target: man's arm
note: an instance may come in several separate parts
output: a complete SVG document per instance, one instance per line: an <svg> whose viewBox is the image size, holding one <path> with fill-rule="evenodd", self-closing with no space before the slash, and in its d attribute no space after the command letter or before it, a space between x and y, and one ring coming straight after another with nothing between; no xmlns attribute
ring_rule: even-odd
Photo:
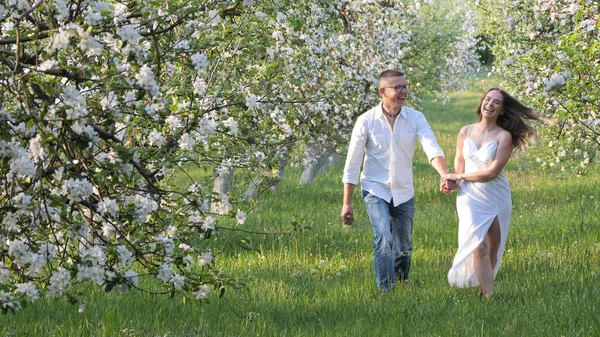
<svg viewBox="0 0 600 337"><path fill-rule="evenodd" d="M422 113L418 112L415 115L415 124L417 137L422 145L423 149L427 156L430 163L438 173L442 176L448 173L448 169L445 160L444 153L439 145L435 136L425 117Z"/></svg>
<svg viewBox="0 0 600 337"><path fill-rule="evenodd" d="M340 215L345 225L352 225L354 220L353 209L351 205L352 196L355 186L354 184L344 183L344 188L343 205L342 210Z"/></svg>
<svg viewBox="0 0 600 337"><path fill-rule="evenodd" d="M429 162L432 166L439 174L441 176L448 174L448 170L447 165L443 156L436 156Z"/></svg>
<svg viewBox="0 0 600 337"><path fill-rule="evenodd" d="M445 160L444 156L437 156L432 159L430 163L434 168L440 175L440 191L446 194L450 194L454 190L457 188L457 182L453 181L444 180L443 177L447 175L448 169Z"/></svg>
<svg viewBox="0 0 600 337"><path fill-rule="evenodd" d="M344 186L343 205L340 215L345 225L352 225L354 220L353 209L351 205L352 195L355 187L358 183L360 170L367 140L367 133L363 125L365 116L364 114L358 118L353 130L351 137L342 179Z"/></svg>
<svg viewBox="0 0 600 337"><path fill-rule="evenodd" d="M417 137L422 145L423 149L427 156L430 164L438 173L442 177L448 173L448 169L445 160L444 153L437 142L436 138L424 115L418 111L415 115L415 124ZM454 186L450 186L444 181L440 180L440 191L441 191L447 194L451 191Z"/></svg>

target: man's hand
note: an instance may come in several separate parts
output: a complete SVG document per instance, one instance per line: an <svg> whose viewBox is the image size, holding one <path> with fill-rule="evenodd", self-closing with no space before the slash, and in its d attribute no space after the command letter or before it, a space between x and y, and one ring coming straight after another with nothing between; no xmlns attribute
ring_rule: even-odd
<svg viewBox="0 0 600 337"><path fill-rule="evenodd" d="M343 207L340 215L345 225L352 225L354 220L353 211L353 207L349 204L345 204Z"/></svg>
<svg viewBox="0 0 600 337"><path fill-rule="evenodd" d="M440 178L440 191L448 195L458 188L458 181L456 180L448 179L448 177L447 176Z"/></svg>

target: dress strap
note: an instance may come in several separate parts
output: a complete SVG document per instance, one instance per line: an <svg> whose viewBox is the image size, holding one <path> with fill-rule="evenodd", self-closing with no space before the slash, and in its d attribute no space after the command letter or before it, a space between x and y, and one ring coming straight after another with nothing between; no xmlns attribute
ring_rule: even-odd
<svg viewBox="0 0 600 337"><path fill-rule="evenodd" d="M471 126L473 125L469 125L468 129L468 133L467 137L470 138L470 134Z"/></svg>

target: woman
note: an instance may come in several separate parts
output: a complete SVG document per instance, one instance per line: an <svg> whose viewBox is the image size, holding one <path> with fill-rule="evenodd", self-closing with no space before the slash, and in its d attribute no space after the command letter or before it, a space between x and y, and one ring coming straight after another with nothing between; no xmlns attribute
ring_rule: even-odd
<svg viewBox="0 0 600 337"><path fill-rule="evenodd" d="M534 129L525 123L523 119L542 120L542 118L501 89L492 88L483 97L477 109L478 121L474 124L463 127L458 134L455 162L455 173L441 177L443 189L451 189L454 184L458 182L457 210L459 218L459 247L448 275L449 284L459 288L480 286L480 296L491 298L494 292L494 279L499 269L509 229L512 204L508 181L503 170L512 153L527 146L535 135Z"/></svg>

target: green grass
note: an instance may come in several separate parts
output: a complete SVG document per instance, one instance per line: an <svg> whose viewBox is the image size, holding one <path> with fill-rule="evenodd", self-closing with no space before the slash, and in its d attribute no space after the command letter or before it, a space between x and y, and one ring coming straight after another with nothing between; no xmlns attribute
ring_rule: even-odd
<svg viewBox="0 0 600 337"><path fill-rule="evenodd" d="M64 300L39 300L16 314L0 316L0 336L595 336L600 335L600 229L597 224L600 211L600 172L592 170L587 178L579 178L538 171L527 156L510 162L507 173L512 189L514 210L504 260L496 281L496 295L491 302L479 300L476 289L453 289L445 279L457 246L457 220L454 203L456 195L446 196L438 192L438 178L419 148L415 157L416 216L413 236L414 250L411 280L384 294L376 290L373 273L372 232L358 193L355 193L356 224L350 230L342 226L339 217L342 198L341 172L343 163L308 186L297 186L300 173L297 168L288 170L278 192L264 195L241 229L271 232L288 229L295 220L310 228L288 235L261 236L238 232L224 232L210 244L218 251L217 264L224 272L249 280L249 289L241 291L228 291L222 299L212 295L209 305L197 306L182 303L181 298L154 297L137 292L123 295L82 288L88 308L82 313ZM445 151L448 163L452 163L456 135L461 126L475 121L474 110L484 89L456 93L450 104L424 103L423 108ZM244 237L256 250L243 250L237 243Z"/></svg>

